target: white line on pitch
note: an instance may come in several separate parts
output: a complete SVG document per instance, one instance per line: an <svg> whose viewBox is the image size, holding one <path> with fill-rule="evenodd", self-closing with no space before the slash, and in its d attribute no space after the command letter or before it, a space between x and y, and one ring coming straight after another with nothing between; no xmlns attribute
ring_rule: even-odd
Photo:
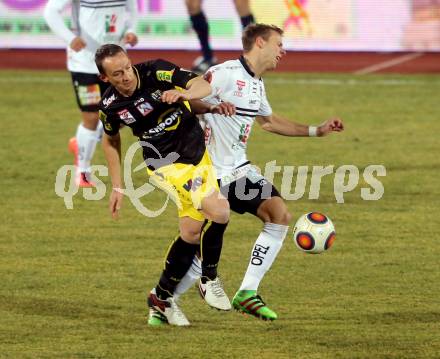
<svg viewBox="0 0 440 359"><path fill-rule="evenodd" d="M375 72L398 65L402 63L410 61L423 55L425 54L422 52L415 52L417 53L412 53L397 57L397 58L386 61L355 71L354 74L359 75L374 73Z"/></svg>

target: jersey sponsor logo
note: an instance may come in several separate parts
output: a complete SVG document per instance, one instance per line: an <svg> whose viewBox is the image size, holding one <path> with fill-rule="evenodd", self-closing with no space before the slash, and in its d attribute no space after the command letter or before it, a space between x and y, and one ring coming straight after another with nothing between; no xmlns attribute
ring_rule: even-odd
<svg viewBox="0 0 440 359"><path fill-rule="evenodd" d="M160 115L158 120L159 124L156 126L143 133L142 137L146 139L150 138L162 133L164 131L172 131L176 129L180 123L181 117L180 117L183 113L182 109L177 109L171 108L165 112L161 115Z"/></svg>
<svg viewBox="0 0 440 359"><path fill-rule="evenodd" d="M157 90L152 93L151 94L152 99L156 101L160 101L162 95L162 91L161 90Z"/></svg>
<svg viewBox="0 0 440 359"><path fill-rule="evenodd" d="M103 99L103 103L105 107L107 107L116 99L116 95L114 94L113 93L110 97Z"/></svg>
<svg viewBox="0 0 440 359"><path fill-rule="evenodd" d="M246 82L242 80L236 80L236 84L238 89L238 91L242 91L245 86L246 86Z"/></svg>
<svg viewBox="0 0 440 359"><path fill-rule="evenodd" d="M248 124L242 124L240 129L239 140L241 142L245 144L247 142L249 135L251 126Z"/></svg>
<svg viewBox="0 0 440 359"><path fill-rule="evenodd" d="M115 33L116 31L117 14L113 14L111 15L106 15L105 20L105 32L108 33Z"/></svg>
<svg viewBox="0 0 440 359"><path fill-rule="evenodd" d="M103 124L105 129L108 131L113 131L113 128L109 122L107 122L107 116L103 111L99 110L98 114L99 120L101 120Z"/></svg>
<svg viewBox="0 0 440 359"><path fill-rule="evenodd" d="M195 192L198 188L200 188L203 183L203 181L202 177L197 177L193 179L189 179L184 185L183 183L183 187L187 192L191 191Z"/></svg>
<svg viewBox="0 0 440 359"><path fill-rule="evenodd" d="M262 265L265 258L270 248L270 246L263 246L259 244L256 244L253 249L252 254L251 263L254 265L258 266Z"/></svg>
<svg viewBox="0 0 440 359"><path fill-rule="evenodd" d="M77 88L78 96L81 106L95 105L99 103L101 94L100 93L100 89L98 84L94 84L92 85L79 85Z"/></svg>
<svg viewBox="0 0 440 359"><path fill-rule="evenodd" d="M123 110L118 112L118 114L121 120L127 125L132 123L136 121L133 115L126 109Z"/></svg>
<svg viewBox="0 0 440 359"><path fill-rule="evenodd" d="M142 97L134 101L134 106L138 105L140 103L145 101L146 100Z"/></svg>
<svg viewBox="0 0 440 359"><path fill-rule="evenodd" d="M153 108L149 102L143 102L136 106L136 107L141 114L143 115L141 116L145 116L153 110Z"/></svg>
<svg viewBox="0 0 440 359"><path fill-rule="evenodd" d="M174 69L170 71L162 70L160 70L156 71L156 76L159 81L165 81L170 83L172 82L172 78L174 71Z"/></svg>

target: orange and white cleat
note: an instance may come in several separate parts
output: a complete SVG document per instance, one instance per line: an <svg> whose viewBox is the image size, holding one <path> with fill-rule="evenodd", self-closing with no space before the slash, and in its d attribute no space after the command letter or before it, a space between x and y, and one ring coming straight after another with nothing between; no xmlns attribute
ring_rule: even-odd
<svg viewBox="0 0 440 359"><path fill-rule="evenodd" d="M95 187L96 187L96 184L90 180L90 173L88 172L76 172L76 177L75 182L78 187L86 188Z"/></svg>
<svg viewBox="0 0 440 359"><path fill-rule="evenodd" d="M78 164L78 152L79 154L78 146L77 142L76 137L72 137L69 141L68 145L68 149L74 156L74 165L77 166Z"/></svg>

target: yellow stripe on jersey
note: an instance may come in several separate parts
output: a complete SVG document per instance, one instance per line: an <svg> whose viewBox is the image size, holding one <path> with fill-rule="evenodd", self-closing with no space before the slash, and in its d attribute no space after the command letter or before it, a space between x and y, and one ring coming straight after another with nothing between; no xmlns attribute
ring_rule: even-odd
<svg viewBox="0 0 440 359"><path fill-rule="evenodd" d="M189 101L183 101L183 103L187 108L190 112L191 111L191 107ZM182 92L186 89L181 88L183 87L175 86L175 89L181 92Z"/></svg>

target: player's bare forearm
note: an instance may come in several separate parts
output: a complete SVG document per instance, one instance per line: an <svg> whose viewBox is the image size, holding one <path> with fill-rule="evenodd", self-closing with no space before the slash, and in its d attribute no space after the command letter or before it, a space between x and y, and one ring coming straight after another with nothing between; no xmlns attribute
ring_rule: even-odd
<svg viewBox="0 0 440 359"><path fill-rule="evenodd" d="M210 111L211 106L210 104L205 102L198 99L197 100L193 100L189 101L191 106L192 112L196 114L202 114L209 113Z"/></svg>
<svg viewBox="0 0 440 359"><path fill-rule="evenodd" d="M228 116L235 115L236 111L235 105L229 102L222 102L216 105L213 105L203 101L199 100L191 100L190 103L192 110L195 114L199 114L214 113Z"/></svg>
<svg viewBox="0 0 440 359"><path fill-rule="evenodd" d="M208 82L201 77L200 76L195 78L194 78L187 83L186 90L186 95L188 100L199 99L206 97L211 94L212 91L211 86Z"/></svg>
<svg viewBox="0 0 440 359"><path fill-rule="evenodd" d="M121 141L119 133L114 136L110 136L106 134L103 135L102 145L105 156L108 164L109 172L112 182L113 188L121 188Z"/></svg>
<svg viewBox="0 0 440 359"><path fill-rule="evenodd" d="M318 126L311 126L288 120L277 115L273 115L269 116L260 116L256 118L264 130L281 135L294 137L315 136L320 137L325 136L332 132L340 132L344 130L344 125L342 120L336 117L328 119Z"/></svg>
<svg viewBox="0 0 440 359"><path fill-rule="evenodd" d="M270 116L258 116L257 121L261 126L264 130L281 135L294 137L309 136L309 126L288 120L274 114Z"/></svg>

